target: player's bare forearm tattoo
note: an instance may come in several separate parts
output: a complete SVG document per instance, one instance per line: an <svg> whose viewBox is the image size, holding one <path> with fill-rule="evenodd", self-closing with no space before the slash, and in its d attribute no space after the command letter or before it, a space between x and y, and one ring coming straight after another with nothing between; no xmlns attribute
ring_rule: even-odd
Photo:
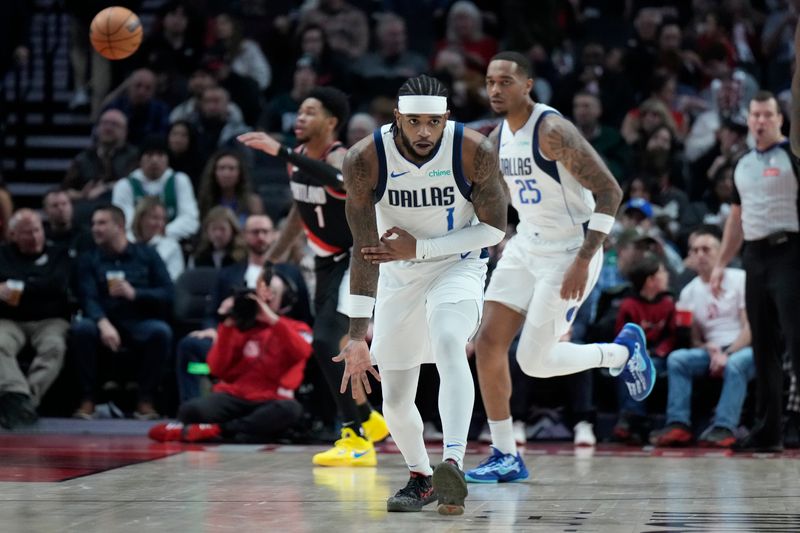
<svg viewBox="0 0 800 533"><path fill-rule="evenodd" d="M360 295L375 297L379 271L378 266L365 261L360 250L367 246L377 246L379 242L377 228L375 208L373 200L375 179L371 169L362 152L365 147L360 144L350 150L344 160L342 169L347 192L346 209L347 220L353 236L353 254L351 260L350 293ZM351 318L349 336L353 339L363 339L366 335L369 324L369 318ZM368 150L373 147L369 143Z"/></svg>
<svg viewBox="0 0 800 533"><path fill-rule="evenodd" d="M596 201L595 212L616 216L622 197L622 192L617 182L599 155L572 124L564 119L556 117L548 118L541 123L540 138L544 140L540 145L543 154L550 159L559 161L580 183L594 194ZM578 254L581 259L590 260L600 248L606 236L603 232L589 231L586 236L582 247Z"/></svg>
<svg viewBox="0 0 800 533"><path fill-rule="evenodd" d="M484 222L505 231L507 223L507 213L508 197L505 183L500 172L496 149L491 141L484 138L476 148L473 161L472 189L471 198L475 212L481 222Z"/></svg>

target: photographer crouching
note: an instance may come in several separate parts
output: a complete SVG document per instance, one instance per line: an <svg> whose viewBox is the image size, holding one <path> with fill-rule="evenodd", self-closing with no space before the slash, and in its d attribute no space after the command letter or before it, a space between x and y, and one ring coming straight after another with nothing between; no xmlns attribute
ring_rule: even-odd
<svg viewBox="0 0 800 533"><path fill-rule="evenodd" d="M207 361L211 375L219 379L209 395L191 400L181 405L177 417L180 422L155 425L147 434L156 441L177 441L192 442L205 441L264 442L276 439L300 419L303 407L294 399L294 391L302 382L306 362L311 354L311 330L307 324L280 315L289 310L296 296L289 280L273 273L272 263L267 262L254 290L241 289L237 294L229 311L222 313L228 317L218 326L218 336L208 355Z"/></svg>

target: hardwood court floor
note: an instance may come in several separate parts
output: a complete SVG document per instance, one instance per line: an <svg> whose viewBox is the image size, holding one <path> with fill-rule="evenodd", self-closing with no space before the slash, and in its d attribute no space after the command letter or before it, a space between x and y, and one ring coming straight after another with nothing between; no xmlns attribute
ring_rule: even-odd
<svg viewBox="0 0 800 533"><path fill-rule="evenodd" d="M525 457L532 474L530 482L495 486L471 485L466 514L461 517L439 517L433 504L420 513L386 514L384 501L407 481L400 455L389 445L383 447L378 468L325 469L311 466L310 457L320 446L190 446L152 443L140 436L30 435L0 434L0 529L3 533L32 532L285 532L448 532L452 531L631 532L800 532L800 462L796 453L742 457L696 449L667 451L606 445L576 453L570 444L543 445L529 444ZM466 458L469 467L481 460L487 448L475 445ZM439 449L431 445L431 458L438 459Z"/></svg>

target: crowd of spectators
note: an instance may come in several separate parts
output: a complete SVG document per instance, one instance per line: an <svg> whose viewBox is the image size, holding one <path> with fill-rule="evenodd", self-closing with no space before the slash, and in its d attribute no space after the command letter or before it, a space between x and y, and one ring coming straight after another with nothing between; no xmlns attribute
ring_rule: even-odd
<svg viewBox="0 0 800 533"><path fill-rule="evenodd" d="M349 146L391 118L396 91L406 78L429 72L449 86L451 117L488 134L499 121L489 110L483 75L492 56L501 49L523 51L535 68L534 100L553 105L572 120L605 161L625 192L617 226L608 241L602 277L574 327L573 341L610 341L624 321L641 323L668 386L665 430L652 432L652 442L667 445L691 442L695 432L689 413L686 397L693 376L724 378L723 396L702 442L730 446L753 372L742 300L738 295L719 310L703 288L734 193L732 173L739 157L753 146L748 134L748 103L760 90L772 91L788 124L794 31L800 6L796 0L651 1L553 0L488 2L481 0L370 1L310 0L304 2L167 0L161 5L138 53L114 66L86 48L88 5L99 11L105 2L69 2L74 93L69 107L94 118L93 144L75 157L62 183L44 198L42 215L24 208L13 212L12 199L0 188L0 281L0 423L10 428L34 421L38 404L70 356L74 362L75 416L96 417L103 380L97 376L106 352L123 353L137 369L129 380L137 393L132 415L149 420L175 411L159 394L172 394L184 403L179 418L186 424L217 419L200 415L201 378L188 370L191 363L203 363L219 335L231 336L225 317L237 287L271 287L260 271L290 204L264 196L255 177L262 162L236 142L237 135L257 128L292 147L297 109L313 88L328 85L347 91L354 112L341 138ZM274 271L292 289L291 302L264 312L271 328L282 315L310 323L308 253L300 242L287 261ZM184 331L170 310L182 276L200 269L214 270L201 329ZM629 405L621 394L619 404L600 406L620 413L612 434L624 441L647 439L642 420L665 412L664 406ZM695 320L694 335L682 335L681 319L689 309ZM16 363L25 343L32 345L32 363ZM258 411L262 397L249 398L242 417ZM582 406L579 421L594 423L594 406ZM253 432L236 427L219 433L251 437ZM226 364L215 355L211 373ZM305 382L314 382L311 364ZM712 306L721 316L706 316ZM732 359L720 364L722 351Z"/></svg>

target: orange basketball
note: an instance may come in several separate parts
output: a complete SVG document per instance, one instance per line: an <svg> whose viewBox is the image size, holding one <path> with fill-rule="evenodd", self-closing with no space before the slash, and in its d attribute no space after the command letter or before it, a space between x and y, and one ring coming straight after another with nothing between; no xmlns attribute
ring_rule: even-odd
<svg viewBox="0 0 800 533"><path fill-rule="evenodd" d="M143 33L142 25L137 15L128 9L120 6L113 6L102 10L93 19L90 26L90 40L95 50L101 55L110 60L117 60L126 58L133 54L141 44Z"/></svg>

